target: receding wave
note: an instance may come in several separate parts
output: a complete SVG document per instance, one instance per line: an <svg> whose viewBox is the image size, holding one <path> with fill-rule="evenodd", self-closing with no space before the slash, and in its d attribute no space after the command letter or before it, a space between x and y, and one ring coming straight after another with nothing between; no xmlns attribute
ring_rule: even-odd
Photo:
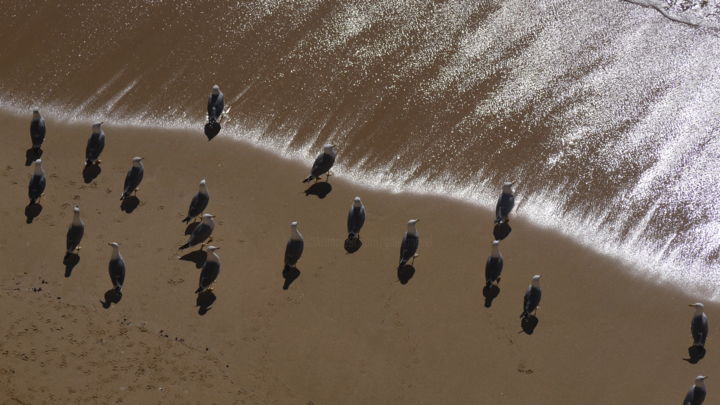
<svg viewBox="0 0 720 405"><path fill-rule="evenodd" d="M341 146L338 172L372 187L443 194L491 207L500 181L517 180L520 199L517 213L540 225L563 232L584 245L634 264L638 274L691 288L714 299L720 299L720 85L718 31L669 22L662 14L626 2L506 1L461 1L399 0L378 2L253 0L232 5L133 1L127 3L103 2L81 8L47 4L45 9L14 1L0 17L0 101L5 109L21 112L36 104L49 109L58 119L102 119L130 125L201 129L204 117L204 103L212 83L220 84L232 109L230 122L222 132L293 158L310 159L328 139Z"/></svg>

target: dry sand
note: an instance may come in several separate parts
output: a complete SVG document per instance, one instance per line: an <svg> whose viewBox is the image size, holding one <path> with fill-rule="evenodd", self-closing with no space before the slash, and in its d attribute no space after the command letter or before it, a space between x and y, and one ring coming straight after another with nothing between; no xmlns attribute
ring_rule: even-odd
<svg viewBox="0 0 720 405"><path fill-rule="evenodd" d="M89 123L60 123L49 117L43 159L49 180L40 215L29 225L24 214L30 168L24 165L30 118L0 114L3 144L0 213L0 304L3 314L0 330L0 404L170 403L195 404L646 404L679 403L696 374L709 373L707 404L718 403L720 384L715 385L712 371L719 370L717 305L707 305L711 326L707 357L694 366L683 360L690 344L689 326L692 310L686 306L697 299L634 277L618 263L582 249L567 238L533 227L521 219L513 220L514 231L502 245L505 262L500 294L490 309L483 306L484 262L490 250L492 214L478 207L437 197L379 192L362 188L340 177L331 178L332 191L324 200L302 194L309 162L293 163L221 135L209 144L201 133L106 126L107 142L100 177L85 185L81 174ZM211 195L208 211L218 216L214 244L221 247L222 272L215 287L216 300L204 316L199 314L194 292L199 275L194 263L179 260L177 247L185 241L183 215L201 177L207 179ZM406 286L396 281L397 255L407 219L418 217L421 242L415 275ZM307 245L298 266L302 274L287 290L283 290L282 263L291 220L298 220ZM128 268L123 299L106 309L101 302L110 285L107 269L111 241L119 241ZM533 274L543 274L544 295L536 331L529 336L520 329L521 298ZM365 245L353 255L344 253L345 217L355 194L363 197L369 217L361 235ZM79 262L67 279L63 262L65 234L76 202L87 225ZM138 195L141 204L130 214L121 211L119 197L124 177L134 155L145 157L145 178Z"/></svg>

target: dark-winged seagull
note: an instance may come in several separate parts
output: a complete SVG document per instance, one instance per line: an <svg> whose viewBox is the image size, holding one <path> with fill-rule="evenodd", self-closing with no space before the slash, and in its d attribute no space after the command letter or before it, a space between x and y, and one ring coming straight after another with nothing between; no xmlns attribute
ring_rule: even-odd
<svg viewBox="0 0 720 405"><path fill-rule="evenodd" d="M220 272L220 265L219 256L214 252L220 248L213 246L208 246L207 248L208 254L205 262L203 265L199 280L199 286L195 293L198 294L208 290L212 290L211 286L217 278Z"/></svg>
<svg viewBox="0 0 720 405"><path fill-rule="evenodd" d="M508 222L508 218L510 213L514 207L515 201L514 202L513 182L505 182L503 185L501 194L496 205L496 223Z"/></svg>
<svg viewBox="0 0 720 405"><path fill-rule="evenodd" d="M199 186L199 192L194 196L190 204L187 215L181 222L188 223L192 220L194 220L197 216L201 215L207 206L209 201L209 195L208 190L205 179L201 179Z"/></svg>
<svg viewBox="0 0 720 405"><path fill-rule="evenodd" d="M526 292L524 296L523 311L520 317L525 318L536 311L540 302L542 294L540 283L541 275L534 275L531 283Z"/></svg>
<svg viewBox="0 0 720 405"><path fill-rule="evenodd" d="M45 138L46 132L46 125L44 119L36 107L33 111L33 115L32 120L30 126L30 135L33 149L37 152L41 147Z"/></svg>
<svg viewBox="0 0 720 405"><path fill-rule="evenodd" d="M684 398L683 405L702 405L705 399L706 395L705 376L697 376L695 379L695 383L690 389Z"/></svg>
<svg viewBox="0 0 720 405"><path fill-rule="evenodd" d="M209 122L216 122L219 120L224 109L224 96L217 84L212 87L212 91L208 99L208 106L207 104L208 118Z"/></svg>
<svg viewBox="0 0 720 405"><path fill-rule="evenodd" d="M187 242L179 248L181 250L201 243L208 239L212 240L211 235L213 231L215 224L214 219L214 215L207 213L203 215L201 223L194 228Z"/></svg>
<svg viewBox="0 0 720 405"><path fill-rule="evenodd" d="M111 281L116 293L119 294L122 292L122 288L124 283L125 275L125 263L119 251L119 243L115 242L108 243L113 249L110 261L108 267Z"/></svg>
<svg viewBox="0 0 720 405"><path fill-rule="evenodd" d="M491 253L486 262L485 270L486 286L489 287L494 283L497 282L499 283L503 267L503 259L501 254L499 250L499 246L500 242L496 240L492 242Z"/></svg>
<svg viewBox="0 0 720 405"><path fill-rule="evenodd" d="M87 143L86 152L86 165L97 164L102 163L99 159L100 155L105 147L105 134L101 126L104 123L100 122L92 125L92 133Z"/></svg>
<svg viewBox="0 0 720 405"><path fill-rule="evenodd" d="M42 159L37 159L34 164L34 171L29 183L28 189L28 193L30 204L35 204L39 200L43 193L45 189L46 185L46 178L45 173L42 167Z"/></svg>
<svg viewBox="0 0 720 405"><path fill-rule="evenodd" d="M285 265L291 268L295 268L298 261L301 257L303 252L304 246L304 240L301 234L298 229L298 222L297 221L290 223L291 230L291 234L286 246L285 255Z"/></svg>
<svg viewBox="0 0 720 405"><path fill-rule="evenodd" d="M696 303L688 305L695 308L695 312L691 322L691 332L693 339L693 345L696 346L704 347L708 333L709 328L708 325L708 319L704 311L704 304L700 303Z"/></svg>
<svg viewBox="0 0 720 405"><path fill-rule="evenodd" d="M414 259L417 254L417 250L419 246L419 236L416 229L416 223L420 220L416 219L410 219L407 224L407 231L404 236L401 244L400 253L400 260L399 265L402 266L406 265L409 260Z"/></svg>
<svg viewBox="0 0 720 405"><path fill-rule="evenodd" d="M143 157L134 157L132 160L132 167L127 173L124 183L123 192L120 199L123 200L128 197L137 190L143 178L144 174L144 167L142 163Z"/></svg>
<svg viewBox="0 0 720 405"><path fill-rule="evenodd" d="M330 174L330 170L334 164L337 153L335 145L329 144L325 144L323 147L323 152L318 155L311 169L311 173L303 182L308 182L314 179L318 181L323 174L328 173L327 179L329 180Z"/></svg>
<svg viewBox="0 0 720 405"><path fill-rule="evenodd" d="M84 222L80 219L80 208L76 205L74 208L74 214L73 219L68 229L66 239L66 250L67 254L70 254L77 250L81 250L79 245L82 239L84 234L85 226Z"/></svg>
<svg viewBox="0 0 720 405"><path fill-rule="evenodd" d="M355 197L352 207L350 209L347 220L348 239L352 240L359 237L359 233L364 224L365 220L365 208L361 201L360 197Z"/></svg>

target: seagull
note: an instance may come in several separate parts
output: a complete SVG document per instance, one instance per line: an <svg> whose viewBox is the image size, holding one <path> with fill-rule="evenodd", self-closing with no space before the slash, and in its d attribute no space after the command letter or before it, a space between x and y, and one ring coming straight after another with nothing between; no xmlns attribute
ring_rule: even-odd
<svg viewBox="0 0 720 405"><path fill-rule="evenodd" d="M199 186L199 192L194 196L189 207L187 216L183 220L184 223L188 223L192 220L198 216L203 213L208 204L209 200L209 195L205 179L201 179Z"/></svg>
<svg viewBox="0 0 720 405"><path fill-rule="evenodd" d="M705 399L706 395L706 389L704 379L705 381L706 377L701 375L695 378L695 383L687 393L683 402L683 405L702 405Z"/></svg>
<svg viewBox="0 0 720 405"><path fill-rule="evenodd" d="M129 197L131 193L136 192L143 178L144 172L144 167L142 163L143 157L134 157L132 160L132 167L128 172L125 179L124 186L124 190L122 194L120 199L123 200Z"/></svg>
<svg viewBox="0 0 720 405"><path fill-rule="evenodd" d="M304 246L304 241L303 237L298 230L298 222L296 221L290 224L291 228L291 233L290 238L287 243L285 253L285 265L291 268L295 268L298 261L301 257L303 252Z"/></svg>
<svg viewBox="0 0 720 405"><path fill-rule="evenodd" d="M92 125L92 133L88 141L86 149L86 165L96 164L100 164L102 162L98 159L104 148L105 144L105 136L104 132L101 127L104 122L100 122Z"/></svg>
<svg viewBox="0 0 720 405"><path fill-rule="evenodd" d="M208 118L209 122L215 122L219 120L222 113L224 109L224 96L217 84L212 87L212 92L208 99L207 112L208 110Z"/></svg>
<svg viewBox="0 0 720 405"><path fill-rule="evenodd" d="M531 284L524 295L523 312L520 317L525 318L536 311L540 302L542 294L540 283L541 275L534 275Z"/></svg>
<svg viewBox="0 0 720 405"><path fill-rule="evenodd" d="M74 216L71 224L68 229L67 233L66 242L66 250L67 254L70 254L77 250L80 251L80 243L84 234L85 226L84 222L80 219L80 208L76 205L74 208Z"/></svg>
<svg viewBox="0 0 720 405"><path fill-rule="evenodd" d="M513 182L505 182L502 188L502 192L498 200L496 207L496 218L495 223L509 222L508 216L514 207L515 202L514 199L514 193L512 188L514 184Z"/></svg>
<svg viewBox="0 0 720 405"><path fill-rule="evenodd" d="M33 111L33 115L30 127L30 133L33 149L37 152L39 151L44 140L46 132L46 125L44 119L36 107Z"/></svg>
<svg viewBox="0 0 720 405"><path fill-rule="evenodd" d="M695 308L695 313L692 319L691 324L691 332L693 339L693 345L696 346L704 347L705 343L708 333L708 320L706 315L704 312L704 304L700 303L696 303L688 305Z"/></svg>
<svg viewBox="0 0 720 405"><path fill-rule="evenodd" d="M416 224L420 219L412 219L408 221L407 227L407 231L404 236L401 244L400 255L400 266L406 265L408 261L412 258L414 263L414 259L417 255L417 250L419 246L419 236L416 230Z"/></svg>
<svg viewBox="0 0 720 405"><path fill-rule="evenodd" d="M113 285L117 294L121 293L125 277L125 264L123 259L119 252L119 243L115 242L108 243L113 249L111 258L108 266L110 278Z"/></svg>
<svg viewBox="0 0 720 405"><path fill-rule="evenodd" d="M220 267L219 256L214 252L221 248L212 246L208 246L207 249L209 253L205 262L203 265L199 280L199 286L195 293L198 294L208 290L212 290L211 286L217 278L220 272Z"/></svg>
<svg viewBox="0 0 720 405"><path fill-rule="evenodd" d="M193 230L186 244L180 246L180 250L193 246L203 242L209 238L208 242L212 241L211 235L213 231L215 224L214 219L214 215L207 213L203 215L202 222Z"/></svg>
<svg viewBox="0 0 720 405"><path fill-rule="evenodd" d="M351 240L355 239L357 237L359 240L359 233L364 224L365 220L365 209L360 197L355 197L352 207L350 209L347 220L348 239Z"/></svg>
<svg viewBox="0 0 720 405"><path fill-rule="evenodd" d="M323 152L318 155L311 169L311 174L302 182L305 183L315 179L316 183L323 174L327 173L327 181L332 173L329 172L333 165L337 154L335 147L335 145L329 144L325 144L323 147Z"/></svg>
<svg viewBox="0 0 720 405"><path fill-rule="evenodd" d="M39 200L43 193L45 189L46 185L46 180L45 173L42 167L42 159L36 159L34 167L34 172L31 178L28 188L28 195L30 200L30 204L34 204Z"/></svg>
<svg viewBox="0 0 720 405"><path fill-rule="evenodd" d="M499 248L500 241L496 240L492 242L492 247L491 254L488 258L486 262L485 272L486 284L488 288L495 282L499 283L503 267L503 259L500 253Z"/></svg>

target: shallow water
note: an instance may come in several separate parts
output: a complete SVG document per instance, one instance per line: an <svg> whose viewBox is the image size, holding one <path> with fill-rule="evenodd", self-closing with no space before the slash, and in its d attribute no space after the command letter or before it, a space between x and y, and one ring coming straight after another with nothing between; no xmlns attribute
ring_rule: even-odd
<svg viewBox="0 0 720 405"><path fill-rule="evenodd" d="M312 159L328 140L340 146L337 172L374 187L444 194L492 207L501 181L517 180L518 214L566 234L593 249L626 259L641 273L701 291L710 298L720 299L720 168L720 31L715 29L717 1L686 10L678 1L650 8L623 1L564 2L560 1L291 1L241 1L230 7L214 3L143 1L93 3L73 8L51 2L10 2L0 18L0 103L5 110L24 112L37 104L61 120L102 120L127 125L202 129L206 97L213 83L220 84L233 111L220 136L235 136L292 158ZM678 23L666 18L669 14L702 19L698 24Z"/></svg>

